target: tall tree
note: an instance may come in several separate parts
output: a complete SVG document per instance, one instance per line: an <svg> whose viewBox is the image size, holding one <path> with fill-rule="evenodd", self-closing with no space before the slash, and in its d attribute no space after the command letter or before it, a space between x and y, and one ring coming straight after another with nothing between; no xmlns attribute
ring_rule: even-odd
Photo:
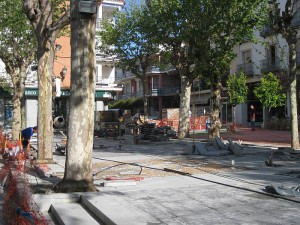
<svg viewBox="0 0 300 225"><path fill-rule="evenodd" d="M239 104L244 103L247 99L248 88L246 83L247 79L244 73L238 73L240 74L236 74L230 75L227 81L227 85L229 97L229 101L233 106L233 118L234 123L233 125L235 130L236 128L236 118L235 113L236 105Z"/></svg>
<svg viewBox="0 0 300 225"><path fill-rule="evenodd" d="M300 0L286 0L285 4L284 9L280 9L280 1L276 0L270 0L270 19L272 27L276 34L281 34L286 41L288 46L289 61L288 65L289 83L289 96L291 108L291 134L292 138L291 143L291 147L294 149L299 149L299 137L298 124L297 101L297 91L296 60L296 47L298 30L298 26L294 26L293 21L293 17L298 18L296 16L300 9L299 6Z"/></svg>
<svg viewBox="0 0 300 225"><path fill-rule="evenodd" d="M126 11L116 13L115 20L116 21L104 20L102 24L102 31L100 32L101 42L100 50L101 49L109 54L116 55L118 60L117 66L125 71L130 72L140 79L143 87L143 95L145 116L147 116L148 106L146 96L146 74L151 64L152 59L159 51L157 43L154 42L154 34L155 30L153 28L156 22L147 11L146 5L139 5L131 4ZM114 46L112 48L108 46Z"/></svg>
<svg viewBox="0 0 300 225"><path fill-rule="evenodd" d="M28 21L22 7L23 6L22 2L15 0L5 0L0 2L0 57L5 64L5 68L11 79L13 88L12 95L13 110L12 131L13 140L19 139L19 135L22 128L22 119L25 120L22 116L22 107L24 107L24 95L26 72L30 64L35 60L36 52L36 39L33 30Z"/></svg>
<svg viewBox="0 0 300 225"><path fill-rule="evenodd" d="M235 55L233 51L234 46L254 38L254 28L263 21L266 8L266 0L225 0L221 1L217 0L192 0L188 1L172 0L154 0L147 2L153 16L156 20L157 30L155 34L160 44L163 45L165 50L172 53L172 63L180 73L181 79L179 137L186 136L188 129L188 113L190 109L190 95L192 82L196 77L201 76L211 85L212 107L211 111L212 125L210 136L219 136L221 125L219 115L221 104L222 82L222 77L229 75L229 64L234 59ZM190 66L195 65L194 69Z"/></svg>
<svg viewBox="0 0 300 225"><path fill-rule="evenodd" d="M63 192L86 191L96 191L92 178L92 159L94 123L94 115L95 87L95 26L96 12L92 13L83 13L79 11L79 0L72 0L70 5L71 7L71 73L70 108L68 131L68 139L66 155L66 163L64 177L62 181L57 186L56 191Z"/></svg>
<svg viewBox="0 0 300 225"><path fill-rule="evenodd" d="M68 1L62 0L45 0L41 1L37 0L23 0L23 8L34 30L37 41L38 83L39 88L38 105L38 160L40 161L51 162L53 157L52 151L53 135L52 101L52 81L53 67L55 48L55 42L58 35L62 28L69 24L69 11L67 7Z"/></svg>

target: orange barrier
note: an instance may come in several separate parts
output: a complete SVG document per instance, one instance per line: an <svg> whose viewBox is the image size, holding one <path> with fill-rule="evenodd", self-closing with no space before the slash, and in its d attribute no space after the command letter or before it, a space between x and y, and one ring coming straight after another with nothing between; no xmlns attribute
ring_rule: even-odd
<svg viewBox="0 0 300 225"><path fill-rule="evenodd" d="M192 130L199 130L206 129L206 121L208 117L209 116L201 116L197 117L191 117L190 120L189 129ZM157 127L168 126L170 126L173 130L178 131L179 121L180 120L162 119L160 120L151 120L151 123L155 123Z"/></svg>
<svg viewBox="0 0 300 225"><path fill-rule="evenodd" d="M4 160L5 158L4 165L0 170L0 179L1 183L5 184L5 188L3 206L3 213L6 224L15 225L27 225L29 224L44 225L48 224L44 216L37 208L38 207L33 207L32 193L26 174L29 171L24 171L29 167L26 167L26 163L28 159L28 149L22 149L21 141L14 141L9 139L7 135L4 135L1 131L0 136L0 147Z"/></svg>

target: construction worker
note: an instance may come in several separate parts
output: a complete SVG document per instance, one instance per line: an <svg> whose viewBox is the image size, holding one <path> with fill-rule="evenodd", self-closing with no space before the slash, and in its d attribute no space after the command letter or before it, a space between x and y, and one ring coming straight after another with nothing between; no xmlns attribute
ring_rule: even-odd
<svg viewBox="0 0 300 225"><path fill-rule="evenodd" d="M30 127L26 128L21 131L21 136L23 148L27 148L28 145L32 136L33 136L33 134L38 132L38 127L36 126L34 127Z"/></svg>
<svg viewBox="0 0 300 225"><path fill-rule="evenodd" d="M134 125L133 134L134 139L134 143L137 144L139 140L138 131L139 133L139 126L144 124L144 112L142 111L140 111L136 113L132 118L132 120Z"/></svg>
<svg viewBox="0 0 300 225"><path fill-rule="evenodd" d="M33 127L30 127L26 128L21 131L22 139L23 140L30 140L33 135L33 134L38 132L38 130L37 126Z"/></svg>

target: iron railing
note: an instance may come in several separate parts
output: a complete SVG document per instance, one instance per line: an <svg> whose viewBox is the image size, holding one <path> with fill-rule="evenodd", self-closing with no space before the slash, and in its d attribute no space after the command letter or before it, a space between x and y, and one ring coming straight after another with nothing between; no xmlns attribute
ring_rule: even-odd
<svg viewBox="0 0 300 225"><path fill-rule="evenodd" d="M237 65L236 72L237 70L237 73L243 72L246 76L250 76L254 74L254 69L253 65L255 64L251 63L245 63L243 64Z"/></svg>

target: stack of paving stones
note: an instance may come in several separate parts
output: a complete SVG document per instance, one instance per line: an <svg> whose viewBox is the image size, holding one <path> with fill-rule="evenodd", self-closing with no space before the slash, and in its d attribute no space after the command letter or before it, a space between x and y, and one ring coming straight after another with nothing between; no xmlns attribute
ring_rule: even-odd
<svg viewBox="0 0 300 225"><path fill-rule="evenodd" d="M156 124L154 123L146 123L148 124L141 125L140 128L140 132L142 135L142 139L145 140L151 140L154 134L154 129Z"/></svg>
<svg viewBox="0 0 300 225"><path fill-rule="evenodd" d="M239 157L243 156L243 149L241 145L237 143L230 140L229 138L228 143L229 144L226 144L218 137L215 138L210 140L205 144L204 144L200 142L195 143L195 149L194 153L197 154L209 156L221 156L228 155L232 154L238 157Z"/></svg>

